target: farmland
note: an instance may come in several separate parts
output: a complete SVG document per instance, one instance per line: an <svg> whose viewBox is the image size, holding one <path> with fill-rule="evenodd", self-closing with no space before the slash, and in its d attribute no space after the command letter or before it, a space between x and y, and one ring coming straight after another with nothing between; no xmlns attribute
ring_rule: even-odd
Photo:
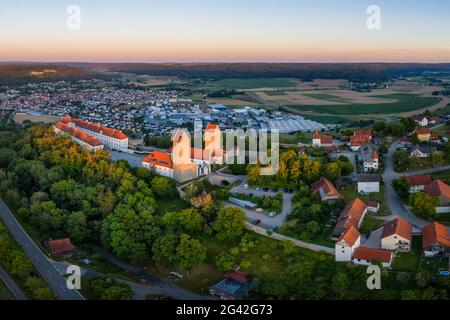
<svg viewBox="0 0 450 320"><path fill-rule="evenodd" d="M208 84L214 88L245 90L251 89L274 88L289 88L296 87L297 83L297 80L290 79L286 78L256 78L252 79L237 78L225 79L211 82Z"/></svg>

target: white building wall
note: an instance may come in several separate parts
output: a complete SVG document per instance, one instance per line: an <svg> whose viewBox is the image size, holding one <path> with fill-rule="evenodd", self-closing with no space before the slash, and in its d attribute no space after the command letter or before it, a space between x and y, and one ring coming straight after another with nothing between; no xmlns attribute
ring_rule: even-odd
<svg viewBox="0 0 450 320"><path fill-rule="evenodd" d="M356 249L360 246L360 237L359 237L353 246L349 246L343 241L337 242L335 245L335 258L337 262L348 262L352 261L353 254Z"/></svg>
<svg viewBox="0 0 450 320"><path fill-rule="evenodd" d="M411 245L410 241L402 237L395 234L391 235L391 236L381 239L381 245L382 249L393 250L410 251L411 247ZM408 247L406 249L404 248L399 248L400 244L399 243L400 240L402 243L402 247L404 246Z"/></svg>
<svg viewBox="0 0 450 320"><path fill-rule="evenodd" d="M358 193L362 192L373 193L378 193L380 190L380 183L378 182L358 182Z"/></svg>

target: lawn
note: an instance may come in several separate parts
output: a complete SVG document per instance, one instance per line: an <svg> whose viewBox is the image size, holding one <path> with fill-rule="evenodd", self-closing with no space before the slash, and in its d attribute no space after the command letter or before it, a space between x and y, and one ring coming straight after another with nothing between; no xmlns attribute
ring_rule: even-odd
<svg viewBox="0 0 450 320"><path fill-rule="evenodd" d="M179 198L169 198L167 199L163 199L160 201L158 201L158 204L157 213L162 214L166 212L179 211L186 208L190 207L189 203Z"/></svg>
<svg viewBox="0 0 450 320"><path fill-rule="evenodd" d="M377 215L389 215L390 213L385 203L385 186L383 185L380 186L380 193L372 193L367 196L363 196L358 194L355 190L356 187L354 183L349 183L345 185L345 189L338 188L338 190L343 196L346 203L350 202L358 197L364 201L371 200L375 200L381 202L379 213L378 211Z"/></svg>
<svg viewBox="0 0 450 320"><path fill-rule="evenodd" d="M374 114L389 114L413 111L430 107L438 103L442 99L437 97L421 97L411 94L393 94L395 95L376 96L376 97L388 99L393 99L397 100L396 102L373 104L367 104L353 103L342 105L295 105L287 107L289 110L298 112L305 111L311 111L319 113L324 113L340 115L351 115Z"/></svg>
<svg viewBox="0 0 450 320"><path fill-rule="evenodd" d="M448 105L446 105L448 106L440 109L434 112L438 115L450 115L450 104Z"/></svg>
<svg viewBox="0 0 450 320"><path fill-rule="evenodd" d="M362 224L359 230L360 234L369 234L373 231L377 230L384 222L378 218L375 217L370 213L365 216Z"/></svg>
<svg viewBox="0 0 450 320"><path fill-rule="evenodd" d="M231 79L226 79L214 81L209 84L212 86L218 88L235 89L239 89L243 90L247 89L268 88L286 88L295 87L297 83L296 81L291 79L285 78L254 78L250 79L238 78L229 78Z"/></svg>
<svg viewBox="0 0 450 320"><path fill-rule="evenodd" d="M400 252L395 256L394 261L391 268L395 271L416 272L419 266L422 255L422 236L413 236L412 243L412 248L411 252Z"/></svg>

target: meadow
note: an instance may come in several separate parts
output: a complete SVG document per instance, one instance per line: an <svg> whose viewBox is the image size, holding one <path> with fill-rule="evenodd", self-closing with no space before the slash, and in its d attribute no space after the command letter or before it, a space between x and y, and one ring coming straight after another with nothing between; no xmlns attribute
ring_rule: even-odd
<svg viewBox="0 0 450 320"><path fill-rule="evenodd" d="M297 81L293 79L285 78L251 78L247 79L241 78L233 78L229 79L225 79L210 82L209 85L215 88L231 89L242 90L254 89L265 88L287 88L296 87Z"/></svg>

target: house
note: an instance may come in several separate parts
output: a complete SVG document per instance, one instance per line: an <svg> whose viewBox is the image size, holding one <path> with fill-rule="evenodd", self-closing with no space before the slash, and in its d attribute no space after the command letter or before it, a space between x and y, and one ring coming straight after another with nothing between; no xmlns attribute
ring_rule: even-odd
<svg viewBox="0 0 450 320"><path fill-rule="evenodd" d="M351 226L356 227L354 228L359 229L362 223L364 218L368 211L367 206L361 199L357 198L347 205L341 213L337 221L337 223L333 231L331 239L335 241L341 238L341 236L349 230Z"/></svg>
<svg viewBox="0 0 450 320"><path fill-rule="evenodd" d="M370 265L374 262L380 262L384 268L390 268L393 258L393 252L388 250L373 248L363 247L359 246L355 251L353 258L353 263L360 265Z"/></svg>
<svg viewBox="0 0 450 320"><path fill-rule="evenodd" d="M397 218L384 224L381 237L381 248L383 249L397 251L410 251L412 242L412 230L413 226L409 222L401 218Z"/></svg>
<svg viewBox="0 0 450 320"><path fill-rule="evenodd" d="M311 185L311 190L319 196L322 201L330 202L334 202L334 201L342 198L342 196L337 190L333 184L327 179L325 177L321 177L320 180L319 180Z"/></svg>
<svg viewBox="0 0 450 320"><path fill-rule="evenodd" d="M84 148L87 148L88 151L95 152L104 149L104 145L99 139L84 132L78 129L68 125L62 121L57 121L53 127L54 132L57 134L67 134L73 141L77 143Z"/></svg>
<svg viewBox="0 0 450 320"><path fill-rule="evenodd" d="M124 152L128 152L128 146L129 140L127 135L120 130L106 127L99 124L92 123L84 120L73 118L67 116L59 120L67 125L76 128L98 139L103 144L108 148L114 150L119 150Z"/></svg>
<svg viewBox="0 0 450 320"><path fill-rule="evenodd" d="M421 158L425 158L430 157L432 150L429 146L416 145L416 146L409 150L409 156L412 157Z"/></svg>
<svg viewBox="0 0 450 320"><path fill-rule="evenodd" d="M423 237L422 245L425 257L432 257L441 254L450 253L450 235L447 227L443 225L436 222L434 222L427 225L422 231Z"/></svg>
<svg viewBox="0 0 450 320"><path fill-rule="evenodd" d="M209 288L210 294L223 300L239 300L245 298L247 294L252 288L252 279L245 273L238 271L230 271L225 274L223 279L217 284Z"/></svg>
<svg viewBox="0 0 450 320"><path fill-rule="evenodd" d="M367 200L369 201L365 201L365 205L366 204L368 208L368 212L375 213L377 213L379 211L380 207L381 206L379 201L371 200Z"/></svg>
<svg viewBox="0 0 450 320"><path fill-rule="evenodd" d="M421 142L426 142L430 140L431 136L431 130L428 128L417 128L415 129L415 133L417 137L417 139Z"/></svg>
<svg viewBox="0 0 450 320"><path fill-rule="evenodd" d="M173 174L174 172L172 158L169 153L157 151L155 150L145 158L142 162L142 166L154 172L155 174L171 178L173 178Z"/></svg>
<svg viewBox="0 0 450 320"><path fill-rule="evenodd" d="M450 186L449 186L442 181L440 180L435 180L429 184L425 187L424 192L434 197L437 197L439 201L439 205L443 207L445 207L450 206Z"/></svg>
<svg viewBox="0 0 450 320"><path fill-rule="evenodd" d="M72 256L73 251L73 247L71 243L70 239L66 238L65 239L53 240L48 240L44 241L44 246L48 248L50 252L53 257L68 257Z"/></svg>
<svg viewBox="0 0 450 320"><path fill-rule="evenodd" d="M361 159L363 163L363 171L366 172L373 172L378 171L379 165L379 155L377 151L373 148L372 144L365 144L365 145L361 147L360 151Z"/></svg>
<svg viewBox="0 0 450 320"><path fill-rule="evenodd" d="M338 240L335 245L335 260L339 262L348 262L352 261L352 258L355 251L361 244L361 239L360 234L356 228L352 225Z"/></svg>
<svg viewBox="0 0 450 320"><path fill-rule="evenodd" d="M410 186L410 191L408 192L413 193L422 192L426 189L424 188L433 181L431 177L432 176L426 175L422 176L407 176L406 179L408 182Z"/></svg>
<svg viewBox="0 0 450 320"><path fill-rule="evenodd" d="M432 134L430 138L430 144L435 145L441 145L442 143L441 137L438 135Z"/></svg>
<svg viewBox="0 0 450 320"><path fill-rule="evenodd" d="M332 148L333 146L333 140L332 136L326 135L322 135L317 131L315 131L313 136L312 145L314 147Z"/></svg>
<svg viewBox="0 0 450 320"><path fill-rule="evenodd" d="M353 134L353 136L364 137L366 137L369 141L372 140L373 136L372 135L372 131L368 130L355 130Z"/></svg>
<svg viewBox="0 0 450 320"><path fill-rule="evenodd" d="M370 141L368 137L366 136L351 136L350 139L350 147L353 152L359 151L363 146L370 143Z"/></svg>
<svg viewBox="0 0 450 320"><path fill-rule="evenodd" d="M411 138L401 138L399 141L398 148L403 149L405 150L410 148L413 147L413 142Z"/></svg>
<svg viewBox="0 0 450 320"><path fill-rule="evenodd" d="M419 126L424 127L428 126L429 125L429 121L427 117L419 115L420 116L416 116L415 115L414 120Z"/></svg>
<svg viewBox="0 0 450 320"><path fill-rule="evenodd" d="M378 193L380 190L380 175L376 174L361 174L363 175L358 175L357 188L358 193Z"/></svg>

